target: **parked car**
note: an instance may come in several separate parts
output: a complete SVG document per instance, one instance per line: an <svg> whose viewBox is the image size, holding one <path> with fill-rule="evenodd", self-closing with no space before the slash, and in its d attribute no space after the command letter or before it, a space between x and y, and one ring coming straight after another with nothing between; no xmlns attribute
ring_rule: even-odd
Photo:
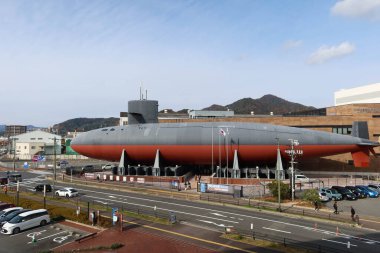
<svg viewBox="0 0 380 253"><path fill-rule="evenodd" d="M113 170L113 168L118 167L116 165L112 164L105 164L107 165L103 165L102 168L103 171L108 170Z"/></svg>
<svg viewBox="0 0 380 253"><path fill-rule="evenodd" d="M73 188L62 188L64 189L57 190L55 193L56 196L67 197L67 198L72 197L78 196L78 194L79 194L77 190Z"/></svg>
<svg viewBox="0 0 380 253"><path fill-rule="evenodd" d="M363 191L358 188L357 188L354 186L345 186L346 189L348 189L355 194L357 198L366 198L368 195Z"/></svg>
<svg viewBox="0 0 380 253"><path fill-rule="evenodd" d="M328 195L324 192L319 192L318 195L319 193L319 198L321 201L322 202L326 202L330 201L329 197L326 196Z"/></svg>
<svg viewBox="0 0 380 253"><path fill-rule="evenodd" d="M36 192L43 192L44 190L44 186L46 186L46 192L51 192L52 190L52 188L50 184L40 184L36 186L34 187L36 188L34 188Z"/></svg>
<svg viewBox="0 0 380 253"><path fill-rule="evenodd" d="M1 211L0 212L0 219L8 214L18 210L24 209L21 207L12 207L10 208L5 209Z"/></svg>
<svg viewBox="0 0 380 253"><path fill-rule="evenodd" d="M355 194L348 189L344 187L340 186L332 186L331 188L336 190L341 194L343 199L346 200L357 200L357 198Z"/></svg>
<svg viewBox="0 0 380 253"><path fill-rule="evenodd" d="M322 193L326 193L326 196L331 200L342 200L342 195L334 189L329 188L325 187L326 188L321 188L320 192Z"/></svg>
<svg viewBox="0 0 380 253"><path fill-rule="evenodd" d="M356 187L362 190L367 193L368 193L368 196L372 198L376 198L379 197L379 193L377 191L373 190L372 191L369 187L362 185L357 185Z"/></svg>
<svg viewBox="0 0 380 253"><path fill-rule="evenodd" d="M31 211L30 209L19 209L21 210L17 210L8 214L3 217L0 217L0 227L1 229L3 225L10 220L16 216L17 216L22 213L24 212Z"/></svg>
<svg viewBox="0 0 380 253"><path fill-rule="evenodd" d="M379 194L380 192L380 186L378 185L373 184L369 184L368 187L372 190L374 190L378 192Z"/></svg>
<svg viewBox="0 0 380 253"><path fill-rule="evenodd" d="M39 226L43 226L50 222L50 217L46 209L37 209L39 210L27 211L29 212L24 212L14 217L3 225L1 232L1 233L6 234L16 234L20 232L21 231L34 227Z"/></svg>

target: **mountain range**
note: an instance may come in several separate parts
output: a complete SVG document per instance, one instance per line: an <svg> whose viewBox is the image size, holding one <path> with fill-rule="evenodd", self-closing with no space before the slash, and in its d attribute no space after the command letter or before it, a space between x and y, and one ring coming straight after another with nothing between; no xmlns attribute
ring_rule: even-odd
<svg viewBox="0 0 380 253"><path fill-rule="evenodd" d="M251 114L252 111L256 115L269 115L272 111L274 115L280 115L293 112L312 110L316 109L315 107L307 106L297 103L291 102L270 94L269 94L257 99L244 98L227 105L222 105L214 104L201 110L211 110L220 111L233 110L237 114ZM119 125L119 118L110 117L112 118L77 118L68 120L53 126L54 129L58 129L58 134L65 134L70 131L87 131L99 128ZM171 109L161 110L169 114L173 113L180 114L186 114L189 109L183 109L176 112ZM0 125L0 133L5 131L5 125Z"/></svg>
<svg viewBox="0 0 380 253"><path fill-rule="evenodd" d="M232 110L237 114L251 114L252 111L257 115L269 115L272 111L274 115L280 115L291 112L296 112L316 109L315 107L307 106L297 103L291 102L270 94L269 94L257 99L245 98L238 100L231 104L223 106L214 104L202 110L214 110L218 111Z"/></svg>

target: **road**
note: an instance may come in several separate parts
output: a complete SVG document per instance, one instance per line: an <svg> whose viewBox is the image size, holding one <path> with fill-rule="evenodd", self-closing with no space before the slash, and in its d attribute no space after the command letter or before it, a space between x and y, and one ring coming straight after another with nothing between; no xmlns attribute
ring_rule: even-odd
<svg viewBox="0 0 380 253"><path fill-rule="evenodd" d="M286 238L290 240L296 240L298 244L311 243L332 248L337 249L337 252L347 250L349 241L350 252L378 252L377 248L380 244L380 233L336 223L318 221L291 216L245 208L240 208L229 206L192 201L164 198L163 197L127 192L123 193L118 190L106 189L98 189L82 185L74 187L82 194L80 198L84 201L95 202L118 208L132 206L142 209L155 210L158 212L172 212L176 215L177 219L192 225L201 226L213 229L223 230L226 228L233 228L239 231L243 231L249 234L252 226L254 232L265 234L269 237ZM35 175L29 178L26 175L22 185L30 189L33 184L40 183L43 175ZM68 186L57 183L57 186Z"/></svg>

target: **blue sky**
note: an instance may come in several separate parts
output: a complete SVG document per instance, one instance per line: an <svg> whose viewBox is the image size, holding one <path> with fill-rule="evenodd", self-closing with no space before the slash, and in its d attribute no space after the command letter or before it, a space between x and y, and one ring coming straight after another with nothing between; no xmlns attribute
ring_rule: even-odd
<svg viewBox="0 0 380 253"><path fill-rule="evenodd" d="M1 106L0 123L9 124L31 124L39 126L49 126L75 117L118 117L120 111L127 111L127 100L139 99L139 89L141 82L148 91L148 99L159 100L159 109L171 108L177 111L184 108L200 109L215 103L225 105L246 97L258 98L266 94L273 94L293 102L318 107L333 106L333 92L340 89L380 82L380 0L310 0L306 1L282 0L256 0L144 1L111 0L101 1L70 0L58 1L29 1L1 0L0 5L0 62Z"/></svg>

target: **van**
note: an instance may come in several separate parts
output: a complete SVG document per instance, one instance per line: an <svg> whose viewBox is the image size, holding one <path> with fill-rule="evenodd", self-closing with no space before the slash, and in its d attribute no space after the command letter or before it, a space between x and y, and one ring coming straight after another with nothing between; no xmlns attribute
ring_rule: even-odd
<svg viewBox="0 0 380 253"><path fill-rule="evenodd" d="M316 183L320 181L317 179L311 179L307 177L304 175L296 174L295 177L295 182L306 183Z"/></svg>
<svg viewBox="0 0 380 253"><path fill-rule="evenodd" d="M39 226L43 226L50 222L50 217L46 209L37 209L39 210L35 210L22 213L16 216L3 225L1 232L1 233L6 234L15 234L19 233L19 232L30 228Z"/></svg>

